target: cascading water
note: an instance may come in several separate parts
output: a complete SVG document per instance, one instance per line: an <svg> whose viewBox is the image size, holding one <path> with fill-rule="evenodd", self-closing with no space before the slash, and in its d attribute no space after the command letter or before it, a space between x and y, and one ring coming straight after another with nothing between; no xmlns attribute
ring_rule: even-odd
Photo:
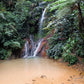
<svg viewBox="0 0 84 84"><path fill-rule="evenodd" d="M34 46L33 35L30 35L29 40L30 41L26 40L25 47L25 54L23 58L27 58L29 56L33 56L34 48Z"/></svg>
<svg viewBox="0 0 84 84"><path fill-rule="evenodd" d="M27 58L27 57L35 57L38 54L38 50L39 50L42 40L39 41L37 44L37 46L36 45L34 45L34 41L32 40L32 38L30 40L31 41L31 45L30 42L26 41L26 43L25 43L25 54L23 58ZM30 36L31 37L31 36ZM30 47L31 46L31 47Z"/></svg>
<svg viewBox="0 0 84 84"><path fill-rule="evenodd" d="M33 37L31 34L29 39L30 39L29 43L28 41L26 41L25 46L25 53L24 58L31 56L31 57L35 57L38 53L38 51L42 42L42 38L37 44L37 46L34 44ZM43 22L44 22L46 10L47 10L48 6L44 9L44 10L41 17L39 27L39 35L43 34L42 33Z"/></svg>
<svg viewBox="0 0 84 84"><path fill-rule="evenodd" d="M34 48L34 40L33 42L34 36L32 35L30 35L30 39L31 49L30 56L33 56Z"/></svg>
<svg viewBox="0 0 84 84"><path fill-rule="evenodd" d="M49 4L44 10L41 17L40 22L39 28L39 32L40 36L42 33L43 23L45 19L45 17L46 11L49 6Z"/></svg>
<svg viewBox="0 0 84 84"><path fill-rule="evenodd" d="M39 32L43 26L43 22L45 18L45 15L47 7L46 7L43 12L40 20L40 24L39 27L40 29Z"/></svg>
<svg viewBox="0 0 84 84"><path fill-rule="evenodd" d="M46 7L43 12L40 20L39 31L39 35L43 34L42 33L42 31L43 23L45 18L45 14L47 9L47 7ZM38 51L42 42L42 39L38 42L38 46L37 46L35 51L34 52L33 56L35 57L38 53Z"/></svg>
<svg viewBox="0 0 84 84"><path fill-rule="evenodd" d="M29 52L28 54L29 48L28 40L27 42L26 40L25 47L25 51L24 55L25 53L24 58L28 57Z"/></svg>
<svg viewBox="0 0 84 84"><path fill-rule="evenodd" d="M38 53L38 51L40 47L42 41L41 39L38 43L38 45L35 51L34 52L34 56L33 54L34 58Z"/></svg>

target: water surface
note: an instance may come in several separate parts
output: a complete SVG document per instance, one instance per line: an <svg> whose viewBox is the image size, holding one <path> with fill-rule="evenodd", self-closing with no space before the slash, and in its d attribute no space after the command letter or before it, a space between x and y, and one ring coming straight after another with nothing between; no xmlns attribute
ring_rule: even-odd
<svg viewBox="0 0 84 84"><path fill-rule="evenodd" d="M84 84L83 76L82 79L79 75L79 71L78 73L77 71L72 69L72 68L65 65L61 63L56 62L52 60L43 58L31 58L27 59L17 59L13 60L1 61L0 64L0 84Z"/></svg>

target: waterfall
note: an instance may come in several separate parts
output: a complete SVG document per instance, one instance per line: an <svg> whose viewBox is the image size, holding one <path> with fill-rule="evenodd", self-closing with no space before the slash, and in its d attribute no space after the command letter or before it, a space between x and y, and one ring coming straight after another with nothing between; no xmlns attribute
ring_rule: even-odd
<svg viewBox="0 0 84 84"><path fill-rule="evenodd" d="M43 21L44 23L46 11L49 6L49 4L44 10L41 17L40 22L39 28L39 32L40 36L42 33Z"/></svg>
<svg viewBox="0 0 84 84"><path fill-rule="evenodd" d="M24 58L28 57L29 46L28 41L26 41L25 46L25 50L24 55L25 53Z"/></svg>
<svg viewBox="0 0 84 84"><path fill-rule="evenodd" d="M36 45L34 45L34 41L32 40L32 38L30 39L31 40L31 45L30 42L26 41L26 43L25 43L25 54L23 58L27 58L27 57L35 57L38 54L38 50L39 50L42 40L39 41L37 44L37 46ZM31 37L31 36L30 36ZM30 47L31 46L31 47Z"/></svg>
<svg viewBox="0 0 84 84"><path fill-rule="evenodd" d="M34 48L34 40L33 42L34 36L32 35L30 35L30 43L32 47L31 48L30 56L33 56Z"/></svg>
<svg viewBox="0 0 84 84"><path fill-rule="evenodd" d="M31 57L35 57L38 53L38 51L40 47L42 40L40 40L39 43L38 41L36 45L33 39L33 35L30 35L29 40L26 40L25 46L24 50L25 48L24 53L23 59L24 58Z"/></svg>
<svg viewBox="0 0 84 84"><path fill-rule="evenodd" d="M43 12L40 20L40 26L39 24L40 31L43 25L43 22L45 18L45 15L47 7L46 7Z"/></svg>
<svg viewBox="0 0 84 84"><path fill-rule="evenodd" d="M25 50L24 54L25 54L23 58L26 58L30 56L33 56L34 48L34 46L33 35L30 35L29 40L26 40L25 46Z"/></svg>
<svg viewBox="0 0 84 84"><path fill-rule="evenodd" d="M38 53L40 47L43 40L42 39L38 42L37 43L37 47L33 40L33 35L30 35L29 40L30 38L29 42L28 39L25 44L25 53L24 58L31 56L31 57L35 57ZM43 24L45 18L45 14L47 9L49 5L44 9L44 10L41 17L39 27L39 34L41 37Z"/></svg>
<svg viewBox="0 0 84 84"><path fill-rule="evenodd" d="M39 34L41 37L42 31L41 32L43 25L43 23L45 18L45 14L47 9L47 7L46 7L43 12L40 20L39 30ZM33 57L35 57L38 53L38 51L42 42L42 38L38 43L38 44L34 52Z"/></svg>
<svg viewBox="0 0 84 84"><path fill-rule="evenodd" d="M38 43L38 44L35 51L34 52L34 56L33 54L34 58L38 53L38 51L40 47L42 41L41 39Z"/></svg>

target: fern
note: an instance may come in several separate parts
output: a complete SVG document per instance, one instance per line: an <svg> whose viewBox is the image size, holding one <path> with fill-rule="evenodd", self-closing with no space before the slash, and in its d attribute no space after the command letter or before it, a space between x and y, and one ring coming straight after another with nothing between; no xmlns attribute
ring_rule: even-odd
<svg viewBox="0 0 84 84"><path fill-rule="evenodd" d="M0 17L3 19L6 19L3 13L0 13Z"/></svg>
<svg viewBox="0 0 84 84"><path fill-rule="evenodd" d="M59 0L51 4L50 12L51 11L52 13L52 11L57 9L58 11L58 12L57 16L59 20L61 18L71 11L71 6L78 0ZM67 10L67 11L66 12L66 10Z"/></svg>
<svg viewBox="0 0 84 84"><path fill-rule="evenodd" d="M60 11L61 10L58 11L57 18L60 19L61 18L70 12L70 8L69 7L65 7L65 8ZM66 10L67 10L67 11L66 12Z"/></svg>

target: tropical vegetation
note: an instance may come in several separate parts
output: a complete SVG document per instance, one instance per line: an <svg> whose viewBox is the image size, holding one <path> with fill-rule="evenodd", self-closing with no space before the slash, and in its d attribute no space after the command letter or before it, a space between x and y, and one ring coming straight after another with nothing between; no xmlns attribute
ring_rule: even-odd
<svg viewBox="0 0 84 84"><path fill-rule="evenodd" d="M53 28L55 31L54 36L49 39L49 43L50 47L47 52L50 58L58 59L58 58L62 57L64 61L69 62L70 65L76 63L78 60L78 56L80 57L84 57L84 51L83 53L84 49L84 1L82 0L57 0L52 3L50 5L48 13L52 13L53 11L53 15L51 16L49 17L51 17L49 22L47 23L50 23L46 26L45 26L44 30L49 30L50 32Z"/></svg>
<svg viewBox="0 0 84 84"><path fill-rule="evenodd" d="M52 31L54 31L54 34L49 38L48 39L49 44L49 48L47 51L48 56L51 58L57 59L62 58L65 62L69 62L70 66L71 65L75 63L78 62L78 57L80 57L84 58L84 1L82 0L0 0L0 59L6 59L13 55L16 57L21 55L20 54L20 53L24 45L25 41L24 39L28 38L30 34L32 34L36 37L39 30L39 21L42 13L42 9L43 11L46 6L47 8L42 30L44 32L42 33L43 37L48 35L51 34ZM39 6L39 3L43 2L44 1L45 1L42 6Z"/></svg>

